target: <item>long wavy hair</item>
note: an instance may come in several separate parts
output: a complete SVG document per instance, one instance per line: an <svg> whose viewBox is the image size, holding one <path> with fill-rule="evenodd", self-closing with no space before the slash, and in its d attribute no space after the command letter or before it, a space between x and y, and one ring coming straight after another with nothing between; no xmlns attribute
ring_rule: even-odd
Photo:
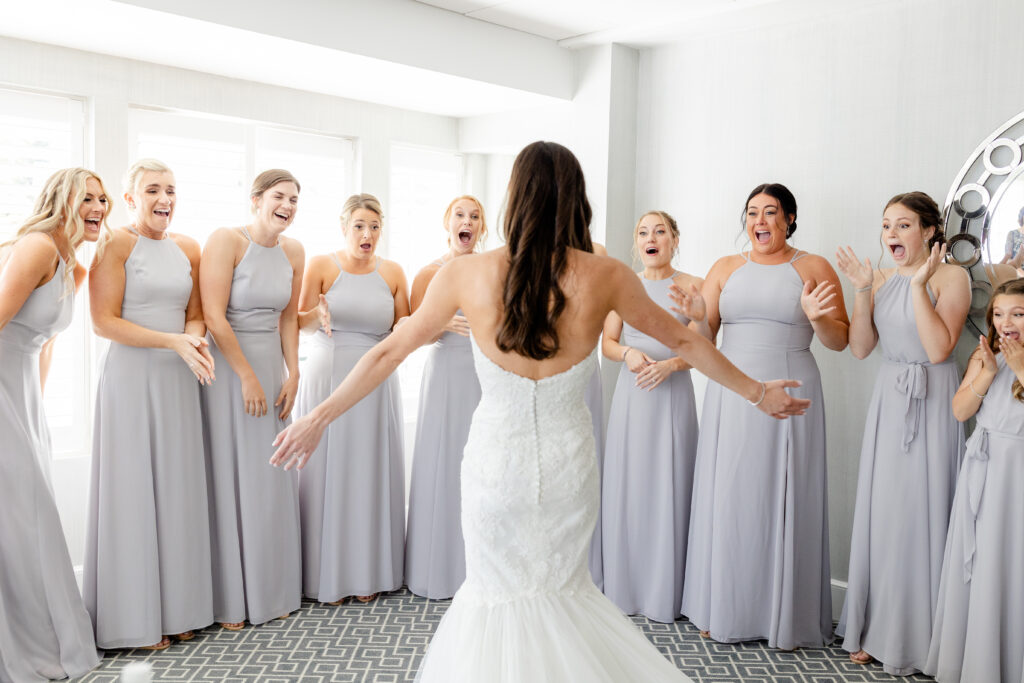
<svg viewBox="0 0 1024 683"><path fill-rule="evenodd" d="M988 343L994 353L999 353L999 335L993 323L993 313L995 298L1001 295L1024 296L1024 277L1002 283L994 292L987 308L986 319L988 330ZM1024 388L1018 378L1012 385L1011 391L1014 398L1020 402L1024 402Z"/></svg>
<svg viewBox="0 0 1024 683"><path fill-rule="evenodd" d="M97 248L97 262L102 254L105 245L110 236L110 230L107 222L112 198L106 190L100 177L92 171L82 168L74 167L59 170L49 177L35 203L31 216L21 225L12 239L0 245L0 256L10 246L29 233L63 233L69 247L63 279L67 292L74 290L74 272L77 264L76 249L84 241L85 225L78 211L87 194L86 184L89 178L95 178L108 201L108 208L101 222L102 233Z"/></svg>
<svg viewBox="0 0 1024 683"><path fill-rule="evenodd" d="M538 141L527 146L517 156L512 169L503 228L508 250L509 266L503 293L504 315L495 341L502 352L513 352L539 360L553 357L560 350L556 324L565 307L566 297L559 283L568 265L568 249L577 249L593 253L589 228L592 212L586 196L583 172L576 157L566 148L555 143Z"/></svg>

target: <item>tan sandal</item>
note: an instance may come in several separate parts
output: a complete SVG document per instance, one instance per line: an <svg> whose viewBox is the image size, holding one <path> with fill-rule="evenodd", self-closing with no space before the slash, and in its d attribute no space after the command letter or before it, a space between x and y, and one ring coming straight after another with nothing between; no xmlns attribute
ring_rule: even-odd
<svg viewBox="0 0 1024 683"><path fill-rule="evenodd" d="M231 631L238 631L243 630L245 626L245 621L241 622L220 622L219 624L223 629Z"/></svg>
<svg viewBox="0 0 1024 683"><path fill-rule="evenodd" d="M283 620L288 618L292 615L291 614L290 612L278 617L279 620Z"/></svg>
<svg viewBox="0 0 1024 683"><path fill-rule="evenodd" d="M194 631L191 630L177 634L172 634L172 636L179 641L188 641L192 640L195 636Z"/></svg>
<svg viewBox="0 0 1024 683"><path fill-rule="evenodd" d="M710 639L711 637L710 632L705 630L700 630L699 633L700 637L706 639Z"/></svg>
<svg viewBox="0 0 1024 683"><path fill-rule="evenodd" d="M168 649L172 645L170 638L164 636L158 643L146 646L139 646L133 649L152 651L160 651Z"/></svg>
<svg viewBox="0 0 1024 683"><path fill-rule="evenodd" d="M872 656L862 649L857 652L849 654L851 662L862 665L866 665L871 663L875 660Z"/></svg>
<svg viewBox="0 0 1024 683"><path fill-rule="evenodd" d="M374 600L379 597L379 593L372 593L374 594L363 596L355 596L357 600L365 604L370 602Z"/></svg>

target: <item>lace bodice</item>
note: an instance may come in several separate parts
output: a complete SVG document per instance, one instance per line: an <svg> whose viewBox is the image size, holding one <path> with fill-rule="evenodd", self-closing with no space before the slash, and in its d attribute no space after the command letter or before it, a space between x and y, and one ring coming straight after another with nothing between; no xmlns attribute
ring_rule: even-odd
<svg viewBox="0 0 1024 683"><path fill-rule="evenodd" d="M462 465L463 523L467 552L467 578L464 590L478 591L481 599L495 603L529 594L571 590L589 578L586 561L590 535L596 522L598 479L591 417L583 397L596 363L596 350L572 368L548 378L534 380L511 373L487 358L474 342L473 353L483 396L474 415Z"/></svg>

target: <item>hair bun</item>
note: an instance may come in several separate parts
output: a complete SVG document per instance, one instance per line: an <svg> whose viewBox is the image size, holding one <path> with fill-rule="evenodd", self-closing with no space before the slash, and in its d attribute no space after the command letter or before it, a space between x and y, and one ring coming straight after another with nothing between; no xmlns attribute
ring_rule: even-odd
<svg viewBox="0 0 1024 683"><path fill-rule="evenodd" d="M795 220L788 225L786 236L787 239L795 233L797 229L797 221Z"/></svg>

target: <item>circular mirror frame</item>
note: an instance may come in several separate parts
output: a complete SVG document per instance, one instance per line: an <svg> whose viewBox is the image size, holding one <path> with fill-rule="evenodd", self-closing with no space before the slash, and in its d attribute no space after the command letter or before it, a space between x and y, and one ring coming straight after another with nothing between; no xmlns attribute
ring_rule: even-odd
<svg viewBox="0 0 1024 683"><path fill-rule="evenodd" d="M993 214L1006 191L1020 175L1024 175L1024 111L1002 125L980 144L961 169L947 195L943 213L943 226L949 245L946 258L947 262L965 267L971 279L972 301L966 329L974 336L986 333L985 313L993 290L985 267L986 259L981 257L983 250L991 263L991 248L989 236ZM999 149L1009 150L1010 162L1005 164L997 164L993 157ZM959 242L966 242L971 250L969 258L964 258L963 246L956 249L958 256L953 253Z"/></svg>

